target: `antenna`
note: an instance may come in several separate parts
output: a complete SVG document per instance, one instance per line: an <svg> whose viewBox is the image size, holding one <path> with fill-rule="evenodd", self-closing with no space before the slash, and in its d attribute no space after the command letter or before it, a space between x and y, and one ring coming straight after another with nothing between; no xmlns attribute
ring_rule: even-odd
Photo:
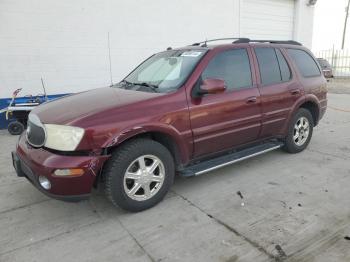
<svg viewBox="0 0 350 262"><path fill-rule="evenodd" d="M110 76L111 86L113 86L112 70L111 54L110 45L110 34L108 31L108 48L109 62L109 66Z"/></svg>
<svg viewBox="0 0 350 262"><path fill-rule="evenodd" d="M41 76L41 80L42 86L44 91L45 101L48 101L48 99L45 87L43 78Z"/></svg>

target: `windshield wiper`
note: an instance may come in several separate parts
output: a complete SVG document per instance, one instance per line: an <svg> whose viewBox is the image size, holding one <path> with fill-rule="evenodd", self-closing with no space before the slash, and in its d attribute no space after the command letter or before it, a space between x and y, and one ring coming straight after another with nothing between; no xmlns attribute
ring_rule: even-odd
<svg viewBox="0 0 350 262"><path fill-rule="evenodd" d="M133 84L142 86L151 87L152 89L156 89L159 87L157 85L151 84L144 82L140 83L135 83Z"/></svg>
<svg viewBox="0 0 350 262"><path fill-rule="evenodd" d="M126 80L123 80L119 83L122 83L126 85L127 86L133 86L131 85L138 86L144 86L149 88L153 90L151 91L157 92L156 89L158 89L158 86L153 84L150 84L146 82L130 82Z"/></svg>
<svg viewBox="0 0 350 262"><path fill-rule="evenodd" d="M122 84L123 86L126 85L130 85L134 84L125 80L121 80L120 82L110 85L110 87L121 87Z"/></svg>
<svg viewBox="0 0 350 262"><path fill-rule="evenodd" d="M136 85L149 87L154 88L158 88L158 86L156 85L145 82L130 82L126 80L122 80L121 83L124 83L128 85Z"/></svg>
<svg viewBox="0 0 350 262"><path fill-rule="evenodd" d="M134 85L134 83L132 83L126 80L123 80L119 83L123 83L129 85Z"/></svg>

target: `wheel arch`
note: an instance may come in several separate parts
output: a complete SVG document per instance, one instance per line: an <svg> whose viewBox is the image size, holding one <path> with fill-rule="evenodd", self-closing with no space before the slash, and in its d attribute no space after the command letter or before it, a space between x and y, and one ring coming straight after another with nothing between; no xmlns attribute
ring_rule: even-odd
<svg viewBox="0 0 350 262"><path fill-rule="evenodd" d="M189 155L190 153L186 145L184 140L179 132L173 128L169 126L145 126L143 127L139 127L129 128L119 133L104 146L107 155L109 154L119 146L131 140L139 138L147 138L156 141L164 146L169 150L173 157L175 162L175 166L178 167L185 164L189 161Z"/></svg>
<svg viewBox="0 0 350 262"><path fill-rule="evenodd" d="M287 134L291 119L292 119L294 114L296 113L298 109L303 108L309 110L312 115L315 127L318 124L320 116L320 104L316 96L312 94L305 95L307 96L302 97L296 101L290 111L284 126L282 130L284 136Z"/></svg>
<svg viewBox="0 0 350 262"><path fill-rule="evenodd" d="M308 110L311 114L313 119L314 126L316 126L317 125L319 120L320 110L319 106L316 102L309 100L307 101L306 101L298 107L301 108L303 108Z"/></svg>

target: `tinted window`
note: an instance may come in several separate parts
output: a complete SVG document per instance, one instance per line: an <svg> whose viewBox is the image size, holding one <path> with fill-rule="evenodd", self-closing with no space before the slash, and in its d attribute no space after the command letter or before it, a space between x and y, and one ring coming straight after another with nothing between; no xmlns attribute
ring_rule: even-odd
<svg viewBox="0 0 350 262"><path fill-rule="evenodd" d="M319 63L322 68L329 68L330 70L331 67L328 61L324 59L319 59L321 58L317 59Z"/></svg>
<svg viewBox="0 0 350 262"><path fill-rule="evenodd" d="M259 67L262 85L266 85L278 83L282 81L281 76L281 74L277 58L274 48L255 48L255 52L258 60Z"/></svg>
<svg viewBox="0 0 350 262"><path fill-rule="evenodd" d="M290 56L293 60L297 66L302 75L305 77L317 76L321 74L319 69L316 63L312 57L306 52L302 50L298 49L288 49L288 52Z"/></svg>
<svg viewBox="0 0 350 262"><path fill-rule="evenodd" d="M227 86L227 89L236 89L240 88L249 87L252 85L252 82L250 66L248 55L246 49L235 49L233 50L225 51L218 54L210 61L207 67L202 74L202 80L210 78L216 78L224 80Z"/></svg>
<svg viewBox="0 0 350 262"><path fill-rule="evenodd" d="M291 72L289 67L285 59L280 50L276 49L275 48L276 53L280 68L282 81L284 82L290 80L291 78Z"/></svg>

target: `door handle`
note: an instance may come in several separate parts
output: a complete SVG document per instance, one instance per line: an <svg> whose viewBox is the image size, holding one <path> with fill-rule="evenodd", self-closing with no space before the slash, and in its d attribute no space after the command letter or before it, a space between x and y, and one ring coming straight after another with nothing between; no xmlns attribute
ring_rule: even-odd
<svg viewBox="0 0 350 262"><path fill-rule="evenodd" d="M248 104L252 103L256 103L257 101L257 97L249 97L248 99L247 97L246 103Z"/></svg>
<svg viewBox="0 0 350 262"><path fill-rule="evenodd" d="M295 90L291 90L290 93L293 95L299 95L301 93L300 89L293 89Z"/></svg>

